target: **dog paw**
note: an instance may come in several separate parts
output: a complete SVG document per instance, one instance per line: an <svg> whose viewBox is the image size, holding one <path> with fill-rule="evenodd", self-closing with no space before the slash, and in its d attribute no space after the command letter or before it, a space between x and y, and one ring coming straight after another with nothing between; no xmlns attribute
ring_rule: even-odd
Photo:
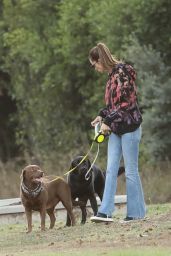
<svg viewBox="0 0 171 256"><path fill-rule="evenodd" d="M31 230L27 230L26 233L27 234L31 233L33 231Z"/></svg>
<svg viewBox="0 0 171 256"><path fill-rule="evenodd" d="M79 224L83 225L87 222L85 221L81 221L81 223Z"/></svg>
<svg viewBox="0 0 171 256"><path fill-rule="evenodd" d="M71 224L66 224L64 227L64 228L71 227Z"/></svg>
<svg viewBox="0 0 171 256"><path fill-rule="evenodd" d="M41 228L41 232L43 232L47 230L45 228Z"/></svg>

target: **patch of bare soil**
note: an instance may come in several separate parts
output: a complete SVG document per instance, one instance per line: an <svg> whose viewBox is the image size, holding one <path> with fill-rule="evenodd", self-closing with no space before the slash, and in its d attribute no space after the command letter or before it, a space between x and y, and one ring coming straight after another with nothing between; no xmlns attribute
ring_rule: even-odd
<svg viewBox="0 0 171 256"><path fill-rule="evenodd" d="M18 256L23 254L25 256L28 251L29 255L34 255L29 252L46 253L54 252L63 253L80 252L80 254L91 249L101 253L102 255L113 249L142 248L171 248L171 207L165 212L158 212L154 210L154 213L148 215L146 219L137 221L134 221L122 224L120 223L121 217L114 218L114 222L110 224L100 223L92 223L89 221L84 225L80 225L77 220L77 225L73 227L64 228L64 223L58 223L53 230L47 230L44 232L40 232L36 226L31 234L25 234L25 227L22 226L18 229L12 227L7 233L4 229L5 234L3 236L3 228L0 234L0 238L2 243L2 247L0 246L4 253L0 255L7 255L7 252L10 252L10 255L16 255Z"/></svg>
<svg viewBox="0 0 171 256"><path fill-rule="evenodd" d="M122 248L145 247L162 247L166 248L171 246L171 211L170 213L164 214L159 215L147 218L141 221L135 221L122 224L117 219L111 224L107 224L101 223L97 224L93 223L87 223L80 234L80 238L78 234L75 234L75 238L71 241L72 247L93 247L106 250L110 247Z"/></svg>

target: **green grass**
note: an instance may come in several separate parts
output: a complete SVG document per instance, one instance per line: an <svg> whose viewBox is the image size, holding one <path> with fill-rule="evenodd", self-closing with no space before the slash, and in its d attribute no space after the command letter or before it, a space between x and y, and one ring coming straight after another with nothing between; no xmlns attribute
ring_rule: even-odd
<svg viewBox="0 0 171 256"><path fill-rule="evenodd" d="M161 204L151 205L148 207L147 208L147 212L148 216L152 216L161 214L165 213L163 214L170 212L171 210L171 204L167 203L169 204Z"/></svg>
<svg viewBox="0 0 171 256"><path fill-rule="evenodd" d="M122 226L118 221L124 217L117 214L114 219L114 223L107 225L103 223L97 224L88 222L84 225L80 225L77 220L77 225L73 227L64 228L64 223L60 222L57 222L53 230L47 230L44 232L40 232L39 223L34 224L33 232L29 234L26 234L26 225L17 224L15 225L1 225L0 230L0 255L17 256L52 256L57 255L66 256L70 255L87 256L93 255L120 256L166 256L164 255L171 256L171 204L165 204L161 205L152 205L148 207L147 219L144 221L137 221Z"/></svg>
<svg viewBox="0 0 171 256"><path fill-rule="evenodd" d="M74 256L96 256L104 255L107 256L170 256L171 254L171 250L167 249L163 249L159 248L151 250L146 248L141 251L143 249L139 248L141 249L131 250L132 249L126 250L115 250L108 252L104 251L100 252L96 252L92 250L88 250L85 252L80 252L73 251L75 252L57 253L59 252L50 253L44 252L46 253L40 252L42 253L28 254L22 254L23 256L27 256L31 255L34 256L57 256L55 255L62 256L69 256L67 255Z"/></svg>

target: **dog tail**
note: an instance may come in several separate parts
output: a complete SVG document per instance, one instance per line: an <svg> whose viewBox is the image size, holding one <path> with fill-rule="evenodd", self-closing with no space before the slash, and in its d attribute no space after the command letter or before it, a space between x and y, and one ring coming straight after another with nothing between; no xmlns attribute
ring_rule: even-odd
<svg viewBox="0 0 171 256"><path fill-rule="evenodd" d="M125 171L125 167L124 166L120 166L122 167L119 167L118 174L118 176L122 175Z"/></svg>
<svg viewBox="0 0 171 256"><path fill-rule="evenodd" d="M118 177L124 173L125 173L125 168L126 167L123 166L119 167L118 173ZM106 179L106 171L103 171L103 174Z"/></svg>

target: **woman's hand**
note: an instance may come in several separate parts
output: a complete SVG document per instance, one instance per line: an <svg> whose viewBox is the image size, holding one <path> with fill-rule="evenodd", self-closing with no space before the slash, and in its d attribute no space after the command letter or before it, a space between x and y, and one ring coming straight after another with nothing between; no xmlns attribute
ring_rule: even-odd
<svg viewBox="0 0 171 256"><path fill-rule="evenodd" d="M101 116L97 116L91 123L92 126L94 127L97 123L101 123L102 119L102 117Z"/></svg>
<svg viewBox="0 0 171 256"><path fill-rule="evenodd" d="M110 127L103 123L102 124L100 130L102 133L102 134L106 134L111 131Z"/></svg>

